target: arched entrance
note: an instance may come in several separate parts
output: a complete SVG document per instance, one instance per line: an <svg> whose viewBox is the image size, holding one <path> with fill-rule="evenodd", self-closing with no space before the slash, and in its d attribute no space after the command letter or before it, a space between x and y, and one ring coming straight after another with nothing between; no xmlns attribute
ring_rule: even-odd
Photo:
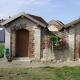
<svg viewBox="0 0 80 80"><path fill-rule="evenodd" d="M16 57L28 57L28 53L29 41L29 31L28 31L24 29L21 29L17 31L16 34Z"/></svg>

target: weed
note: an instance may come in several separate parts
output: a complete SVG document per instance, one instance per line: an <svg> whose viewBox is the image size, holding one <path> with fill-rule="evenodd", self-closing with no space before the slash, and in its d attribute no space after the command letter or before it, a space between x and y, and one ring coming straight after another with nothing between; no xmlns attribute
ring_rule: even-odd
<svg viewBox="0 0 80 80"><path fill-rule="evenodd" d="M4 45L0 45L0 58L4 57Z"/></svg>
<svg viewBox="0 0 80 80"><path fill-rule="evenodd" d="M2 73L1 75L0 73L0 77L3 77Z"/></svg>

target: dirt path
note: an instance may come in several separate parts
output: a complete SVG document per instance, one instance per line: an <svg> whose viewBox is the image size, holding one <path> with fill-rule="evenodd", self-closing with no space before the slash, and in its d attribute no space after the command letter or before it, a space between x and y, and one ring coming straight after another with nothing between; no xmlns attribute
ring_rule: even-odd
<svg viewBox="0 0 80 80"><path fill-rule="evenodd" d="M34 68L47 66L56 67L70 66L80 66L80 62L75 61L71 62L59 62L55 63L51 62L32 62L32 63L24 61L14 60L11 62L7 62L7 60L3 58L1 59L0 60L0 68L8 68L21 67L25 68L30 67Z"/></svg>
<svg viewBox="0 0 80 80"><path fill-rule="evenodd" d="M0 45L4 45L5 43L0 42Z"/></svg>

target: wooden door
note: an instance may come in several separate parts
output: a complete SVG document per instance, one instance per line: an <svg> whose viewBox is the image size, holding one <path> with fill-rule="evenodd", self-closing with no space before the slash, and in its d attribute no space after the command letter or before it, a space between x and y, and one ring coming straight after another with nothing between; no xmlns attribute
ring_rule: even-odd
<svg viewBox="0 0 80 80"><path fill-rule="evenodd" d="M29 41L29 31L28 31L24 29L20 29L22 30L18 30L16 34L16 57L28 57L28 53Z"/></svg>

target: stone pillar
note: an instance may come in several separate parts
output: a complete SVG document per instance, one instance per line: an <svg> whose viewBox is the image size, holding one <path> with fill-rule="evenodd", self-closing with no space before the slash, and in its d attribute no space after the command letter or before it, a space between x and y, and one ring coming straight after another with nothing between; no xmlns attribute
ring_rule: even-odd
<svg viewBox="0 0 80 80"><path fill-rule="evenodd" d="M75 29L74 28L70 28L69 31L69 59L70 61L74 60L74 52L75 40Z"/></svg>
<svg viewBox="0 0 80 80"><path fill-rule="evenodd" d="M79 59L79 55L80 43L80 31L78 30L76 30L76 37L75 42L76 40L75 45L75 59L78 60Z"/></svg>
<svg viewBox="0 0 80 80"><path fill-rule="evenodd" d="M10 27L5 27L5 48L9 48L9 52L10 50Z"/></svg>
<svg viewBox="0 0 80 80"><path fill-rule="evenodd" d="M35 31L35 36L34 34L35 38L35 52L34 50L35 54L35 59L40 60L40 52L41 46L40 48L41 40L41 32L40 28L36 28Z"/></svg>

